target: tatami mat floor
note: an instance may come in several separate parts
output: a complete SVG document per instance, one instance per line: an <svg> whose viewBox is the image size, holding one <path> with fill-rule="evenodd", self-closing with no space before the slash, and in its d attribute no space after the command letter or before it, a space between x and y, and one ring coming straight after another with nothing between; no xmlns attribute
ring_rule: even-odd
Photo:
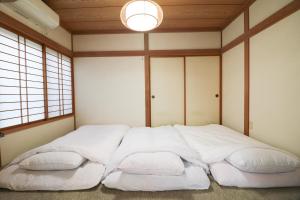
<svg viewBox="0 0 300 200"><path fill-rule="evenodd" d="M300 200L300 187L294 188L286 188L264 189L242 189L231 187L221 187L215 182L213 182L209 190L197 191L179 191L157 192L124 192L117 190L109 189L101 185L91 189L82 191L58 192L16 192L0 189L0 200L148 200L152 199L161 200L179 200L183 199L190 200Z"/></svg>

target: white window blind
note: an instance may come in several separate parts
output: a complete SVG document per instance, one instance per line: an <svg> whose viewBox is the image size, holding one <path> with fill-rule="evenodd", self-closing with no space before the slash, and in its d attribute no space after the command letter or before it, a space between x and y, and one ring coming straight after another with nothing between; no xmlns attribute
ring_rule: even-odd
<svg viewBox="0 0 300 200"><path fill-rule="evenodd" d="M43 119L45 118L44 94L43 60L42 45L36 43L23 37L2 28L0 28L0 128L4 128L16 125L23 124Z"/></svg>
<svg viewBox="0 0 300 200"><path fill-rule="evenodd" d="M71 64L71 60L70 58L59 53L51 49L47 48L46 51L46 57L47 77L48 99L48 116L49 118L68 114L72 113L73 108L72 107L72 81Z"/></svg>

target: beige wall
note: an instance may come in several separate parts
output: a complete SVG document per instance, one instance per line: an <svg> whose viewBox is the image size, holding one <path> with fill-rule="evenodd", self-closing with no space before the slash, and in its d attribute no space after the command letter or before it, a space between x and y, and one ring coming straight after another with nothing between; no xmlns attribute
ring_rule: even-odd
<svg viewBox="0 0 300 200"><path fill-rule="evenodd" d="M223 111L222 116L223 125L224 125L241 132L244 132L244 43L242 43L237 46L229 50L223 54L222 61L222 94L223 105L222 106Z"/></svg>
<svg viewBox="0 0 300 200"><path fill-rule="evenodd" d="M299 24L300 18L300 10L273 25L265 30L250 38L250 136L269 144L289 151L300 156L300 150L298 142L300 137L299 133L300 106L298 106L300 99L299 93L300 89L300 58L300 50L299 46L300 42L300 28ZM244 71L243 44L231 49L223 54L223 124L230 127L243 132L243 124L244 112L243 103ZM275 0L271 2L268 0L256 0L251 6L249 10L249 18L250 28L256 25L282 8L293 0ZM243 25L243 21L240 16L223 31L223 46L242 33Z"/></svg>
<svg viewBox="0 0 300 200"><path fill-rule="evenodd" d="M222 46L224 46L244 33L244 13L243 13L240 15L232 22L222 31Z"/></svg>
<svg viewBox="0 0 300 200"><path fill-rule="evenodd" d="M184 33L150 33L149 36L149 49L152 50L160 50L181 49L209 49L220 48L221 46L221 33L219 32L188 32Z"/></svg>
<svg viewBox="0 0 300 200"><path fill-rule="evenodd" d="M74 35L73 38L74 51L112 51L133 50L144 50L144 37L143 33L131 33L129 34L101 34L79 35Z"/></svg>
<svg viewBox="0 0 300 200"><path fill-rule="evenodd" d="M98 57L96 58L74 58L75 82L75 88L76 118L77 126L85 124L101 124L122 123L134 126L145 126L145 92L144 57Z"/></svg>
<svg viewBox="0 0 300 200"><path fill-rule="evenodd" d="M292 152L300 156L300 147L299 143L300 139L300 64L300 11L299 11L284 19L267 29L251 38L250 45L250 120L253 124L253 128L250 133L250 136L265 142Z"/></svg>
<svg viewBox="0 0 300 200"><path fill-rule="evenodd" d="M12 17L17 20L31 28L40 33L51 39L61 45L69 49L71 49L71 34L63 28L60 26L54 29L47 29L38 25L31 21L30 21L21 15L13 11L9 8L3 4L0 4L0 11L1 11Z"/></svg>
<svg viewBox="0 0 300 200"><path fill-rule="evenodd" d="M56 121L39 126L21 131L9 134L2 138L0 138L1 155L2 165L8 164L14 158L24 152L33 148L49 142L54 139L63 135L73 130L74 130L74 117L70 117L68 118Z"/></svg>
<svg viewBox="0 0 300 200"><path fill-rule="evenodd" d="M268 17L273 14L280 9L285 6L289 3L293 1L291 0L256 0L251 6L249 9L249 24L250 28L254 26Z"/></svg>

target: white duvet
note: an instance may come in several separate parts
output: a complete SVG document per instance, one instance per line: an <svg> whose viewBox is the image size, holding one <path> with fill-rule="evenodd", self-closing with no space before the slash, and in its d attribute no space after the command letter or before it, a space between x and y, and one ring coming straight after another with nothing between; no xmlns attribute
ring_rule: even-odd
<svg viewBox="0 0 300 200"><path fill-rule="evenodd" d="M145 127L133 128L129 129L126 135L123 139L121 144L114 154L111 161L107 166L107 174L117 169L121 162L128 157L135 154L140 153L170 152L180 157L190 163L200 166L206 170L208 170L208 166L202 162L200 157L198 153L189 147L185 141L179 133L174 127L168 126L163 126L154 128Z"/></svg>
<svg viewBox="0 0 300 200"><path fill-rule="evenodd" d="M208 170L207 165L202 162L198 153L189 147L177 130L173 127L169 126L162 126L164 127L150 128L145 127L139 128L133 128L128 131L121 144L114 154L112 159L107 168L106 174L108 174L103 182L107 187L120 189L127 191L160 191L169 190L192 189L208 189L210 182L206 174ZM118 169L119 165L125 160L131 156L139 154L156 153L154 157L161 156L159 160L168 159L164 156L166 152L171 153L179 157L184 161L188 163L181 175L153 174L126 173ZM157 162L158 167L160 162Z"/></svg>
<svg viewBox="0 0 300 200"><path fill-rule="evenodd" d="M124 125L96 125L94 126L84 126L75 131L72 132L49 143L24 153L15 159L4 169L0 173L0 187L16 190L64 190L85 189L90 188L98 184L104 176L105 166L109 161L112 155L117 148L129 127ZM24 170L19 167L18 163L29 157L38 153L44 153L47 152L74 152L89 160L78 168L73 170L55 171L36 171Z"/></svg>
<svg viewBox="0 0 300 200"><path fill-rule="evenodd" d="M83 157L91 161L106 165L109 161L112 155L116 149L119 145L122 139L129 127L124 125L86 125L88 126L83 126L76 130L47 144L33 149L24 153L13 160L11 164L19 163L21 161L33 155L38 153L51 152L74 152L79 154Z"/></svg>
<svg viewBox="0 0 300 200"><path fill-rule="evenodd" d="M187 126L175 125L175 127L181 134L184 137L188 144L200 154L203 161L208 164L223 161L229 156L236 151L248 148L256 148L273 149L279 151L279 149L276 149L266 144L260 142L249 137L247 137L233 130L220 125L211 124L213 125L199 126Z"/></svg>

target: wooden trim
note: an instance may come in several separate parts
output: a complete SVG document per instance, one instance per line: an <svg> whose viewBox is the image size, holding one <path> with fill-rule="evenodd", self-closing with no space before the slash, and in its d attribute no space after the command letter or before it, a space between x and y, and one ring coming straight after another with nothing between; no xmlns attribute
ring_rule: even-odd
<svg viewBox="0 0 300 200"><path fill-rule="evenodd" d="M144 51L149 51L149 34L148 33L144 33Z"/></svg>
<svg viewBox="0 0 300 200"><path fill-rule="evenodd" d="M144 57L144 61L145 67L144 65L145 81L145 117L146 125L147 127L151 127L151 92L150 67L150 57L147 53ZM145 33L144 36L144 49L146 53L149 51L149 37L148 33Z"/></svg>
<svg viewBox="0 0 300 200"><path fill-rule="evenodd" d="M41 120L27 123L28 124L22 124L6 128L0 129L0 131L6 135L12 133L20 131L31 128L35 127L49 123L63 119L75 116L72 113L67 115L55 117Z"/></svg>
<svg viewBox="0 0 300 200"><path fill-rule="evenodd" d="M295 0L290 3L273 14L247 31L223 47L222 46L221 52L223 53L234 47L257 34L262 31L266 29L288 16L292 14L300 9L300 2L299 0Z"/></svg>
<svg viewBox="0 0 300 200"><path fill-rule="evenodd" d="M150 50L149 53L151 57L169 57L176 56L174 57L187 56L219 56L221 53L220 49L192 49L186 50L182 49L184 50Z"/></svg>
<svg viewBox="0 0 300 200"><path fill-rule="evenodd" d="M151 127L151 75L150 62L150 58L148 55L144 57L145 59L145 103L146 109L145 107L146 115L146 125L147 127Z"/></svg>
<svg viewBox="0 0 300 200"><path fill-rule="evenodd" d="M232 48L233 48L241 43L247 38L246 33L243 33L243 34L239 36L235 39L233 40L223 47L222 46L221 52L224 53Z"/></svg>
<svg viewBox="0 0 300 200"><path fill-rule="evenodd" d="M222 72L222 55L220 55L219 58L219 78L220 76L219 81L219 124L222 125L222 114L223 110L222 105L223 105L222 98L222 80L223 82L222 75L223 77Z"/></svg>
<svg viewBox="0 0 300 200"><path fill-rule="evenodd" d="M44 84L43 82L44 88L44 103L45 117L47 120L48 116L48 95L47 78L47 74L46 57L46 47L44 44L42 47L42 51L43 67L43 78Z"/></svg>
<svg viewBox="0 0 300 200"><path fill-rule="evenodd" d="M149 32L152 33L164 33L181 32L218 32L222 30L220 27L204 27L200 28L161 28L155 29Z"/></svg>
<svg viewBox="0 0 300 200"><path fill-rule="evenodd" d="M71 68L72 84L72 112L74 115L74 129L75 131L77 127L76 122L76 111L75 104L76 106L75 101L75 84L74 69L74 59L75 58L71 57ZM71 34L71 49L73 53L73 34Z"/></svg>
<svg viewBox="0 0 300 200"><path fill-rule="evenodd" d="M208 28L186 28L182 29L176 28L169 28L155 29L151 31L144 33L164 33L183 32L213 32L222 31L222 29L218 27L212 27ZM131 33L136 34L137 32L129 30L130 29L123 29L117 30L114 29L110 30L96 30L78 31L73 31L72 34L79 35L99 34L116 34L127 33Z"/></svg>
<svg viewBox="0 0 300 200"><path fill-rule="evenodd" d="M247 37L244 42L244 134L248 136L249 136L249 71L250 73L249 64L249 38ZM248 33L249 29L249 8L245 10L244 17L244 32L247 33Z"/></svg>
<svg viewBox="0 0 300 200"><path fill-rule="evenodd" d="M75 104L76 106L75 101L75 88L74 79L75 81L74 74L74 62L72 57L71 59L71 72L72 76L71 74L72 78L71 76L72 90L72 112L74 115L74 131L77 127L76 122L76 111Z"/></svg>
<svg viewBox="0 0 300 200"><path fill-rule="evenodd" d="M186 114L187 110L186 97L186 56L184 56L183 58L183 62L184 66L183 64L184 76L184 125L188 124L187 123L187 112Z"/></svg>
<svg viewBox="0 0 300 200"><path fill-rule="evenodd" d="M219 57L219 68L220 66L219 71L219 124L222 125L222 114L223 110L222 105L223 105L222 92L222 86L223 88L222 83L223 79L222 76L223 78L222 59L222 54L223 56L222 52ZM221 30L221 49L223 45L223 34Z"/></svg>
<svg viewBox="0 0 300 200"><path fill-rule="evenodd" d="M57 74L58 86L58 90L59 96L58 94L59 100L59 115L62 115L62 106L63 102L61 100L61 95L62 97L61 90L61 85L60 72L61 74L60 69L60 62L62 58L62 55L58 52L57 53L57 68L58 72ZM59 56L61 55L61 57Z"/></svg>
<svg viewBox="0 0 300 200"><path fill-rule="evenodd" d="M256 25L249 30L248 38L252 37L253 36L271 26L279 21L292 14L300 9L300 2L299 0L295 0L290 3L273 14L272 15Z"/></svg>
<svg viewBox="0 0 300 200"><path fill-rule="evenodd" d="M219 56L221 53L220 49L191 49L187 50L183 49L184 50L148 50L128 51L81 51L75 52L73 53L73 57L105 57L132 56L145 56L147 55L153 57L169 57L176 56L174 57L183 56Z"/></svg>
<svg viewBox="0 0 300 200"><path fill-rule="evenodd" d="M145 55L145 51L144 50L141 50L137 51L83 51L73 52L73 57L111 57L128 56L143 56Z"/></svg>
<svg viewBox="0 0 300 200"><path fill-rule="evenodd" d="M2 162L1 149L1 144L0 146L0 170L2 170Z"/></svg>
<svg viewBox="0 0 300 200"><path fill-rule="evenodd" d="M21 124L23 124L23 108L22 93L22 86L21 71L21 64L20 49L20 37L18 34L18 61L19 77L19 83L20 89L19 87L20 91L19 89L20 95L19 94L20 98L20 108L21 120ZM25 65L24 67L26 67Z"/></svg>
<svg viewBox="0 0 300 200"><path fill-rule="evenodd" d="M72 57L72 51L48 38L45 36L29 27L18 21L6 14L1 11L0 12L0 26L4 28L14 32L31 40L38 43L47 45L49 47L66 55L70 57Z"/></svg>
<svg viewBox="0 0 300 200"><path fill-rule="evenodd" d="M249 7L257 0L246 0L246 1L242 7L239 11L240 12L237 12L234 16L229 19L231 20L227 20L229 21L223 25L223 27L222 31L230 24L240 15L246 10L250 8Z"/></svg>
<svg viewBox="0 0 300 200"><path fill-rule="evenodd" d="M26 38L23 38L24 42L24 61L25 67L24 65L25 73L25 83L26 87L25 85L26 89L25 87L26 91L26 104L27 110L26 108L27 112L27 124L29 121L29 109L28 94L28 85L27 76L28 78L27 69L27 51L26 51L27 49ZM24 117L22 116L21 116L22 118ZM21 103L23 103L22 101Z"/></svg>

